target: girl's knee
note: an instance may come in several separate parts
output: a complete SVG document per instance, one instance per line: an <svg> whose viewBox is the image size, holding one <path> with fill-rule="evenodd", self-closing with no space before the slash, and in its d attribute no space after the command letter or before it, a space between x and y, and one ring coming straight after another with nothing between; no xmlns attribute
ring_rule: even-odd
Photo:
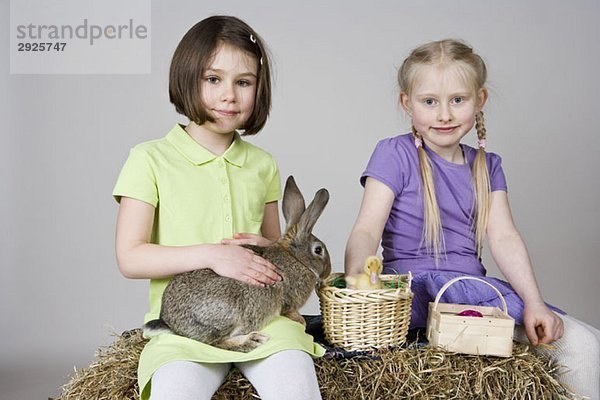
<svg viewBox="0 0 600 400"><path fill-rule="evenodd" d="M302 400L321 398L316 374L312 357L303 351L295 350L286 350L274 354L262 360L236 364L241 371L252 384L263 399L279 399L284 392L287 399ZM292 381L295 385L289 385Z"/></svg>
<svg viewBox="0 0 600 400"><path fill-rule="evenodd" d="M564 326L564 336L553 344L556 349L556 357L557 361L565 363L571 366L598 365L600 358L600 336L595 328L588 326L569 316L563 316Z"/></svg>
<svg viewBox="0 0 600 400"><path fill-rule="evenodd" d="M157 369L152 378L151 387L150 400L187 400L210 399L224 380L230 367L228 364L203 364L186 361L174 361L166 364Z"/></svg>

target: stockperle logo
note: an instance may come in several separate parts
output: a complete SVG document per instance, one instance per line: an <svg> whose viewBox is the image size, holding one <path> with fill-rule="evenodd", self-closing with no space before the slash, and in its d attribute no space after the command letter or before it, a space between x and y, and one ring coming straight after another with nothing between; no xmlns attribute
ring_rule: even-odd
<svg viewBox="0 0 600 400"><path fill-rule="evenodd" d="M150 50L151 51L150 0L11 0L10 21L11 42L10 53L10 70L12 74L142 74L151 72Z"/></svg>

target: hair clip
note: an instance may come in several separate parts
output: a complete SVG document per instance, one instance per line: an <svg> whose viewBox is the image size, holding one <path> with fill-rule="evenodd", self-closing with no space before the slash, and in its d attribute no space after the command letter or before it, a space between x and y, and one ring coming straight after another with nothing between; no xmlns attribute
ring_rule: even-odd
<svg viewBox="0 0 600 400"><path fill-rule="evenodd" d="M254 34L250 34L250 40L252 43L256 43L256 38L252 35Z"/></svg>
<svg viewBox="0 0 600 400"><path fill-rule="evenodd" d="M262 64L263 66L263 58L261 57L259 61L261 66Z"/></svg>
<svg viewBox="0 0 600 400"><path fill-rule="evenodd" d="M487 143L486 139L480 139L479 138L478 143L479 148L485 149L487 144Z"/></svg>
<svg viewBox="0 0 600 400"><path fill-rule="evenodd" d="M423 142L421 138L417 137L415 137L414 142L415 146L417 149L423 146Z"/></svg>

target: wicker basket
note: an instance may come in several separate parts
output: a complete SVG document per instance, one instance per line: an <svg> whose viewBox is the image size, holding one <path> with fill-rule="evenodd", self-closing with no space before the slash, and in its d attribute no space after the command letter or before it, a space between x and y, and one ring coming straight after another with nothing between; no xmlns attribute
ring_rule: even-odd
<svg viewBox="0 0 600 400"><path fill-rule="evenodd" d="M484 280L468 276L454 278L447 282L439 291L434 302L429 302L429 312L427 326L427 339L433 347L439 347L452 352L480 355L490 355L504 357L512 356L513 334L515 322L513 318L508 315L506 303L501 293L492 285ZM481 282L491 287L498 295L502 303L504 310L494 307L444 303L439 302L442 295L450 286L460 280L472 280ZM467 309L478 311L482 314L484 318L458 316L457 314Z"/></svg>
<svg viewBox="0 0 600 400"><path fill-rule="evenodd" d="M406 340L410 319L413 294L410 287L412 275L381 275L380 279L385 282L397 284L398 288L367 290L355 290L335 287L330 285L333 281L342 277L342 273L333 273L317 289L323 321L323 325L326 339L333 345L349 350L363 351L378 348L400 345Z"/></svg>

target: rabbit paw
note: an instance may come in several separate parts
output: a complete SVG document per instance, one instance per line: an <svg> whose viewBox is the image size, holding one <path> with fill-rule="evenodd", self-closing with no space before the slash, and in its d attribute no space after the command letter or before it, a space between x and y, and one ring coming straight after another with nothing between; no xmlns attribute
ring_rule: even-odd
<svg viewBox="0 0 600 400"><path fill-rule="evenodd" d="M306 327L306 322L303 316L297 311L290 311L284 314L284 316L285 316L293 321L297 322Z"/></svg>
<svg viewBox="0 0 600 400"><path fill-rule="evenodd" d="M233 336L223 340L224 341L219 342L216 346L224 349L229 350L247 353L264 343L269 339L269 336L260 332L251 332L250 334L244 335Z"/></svg>

